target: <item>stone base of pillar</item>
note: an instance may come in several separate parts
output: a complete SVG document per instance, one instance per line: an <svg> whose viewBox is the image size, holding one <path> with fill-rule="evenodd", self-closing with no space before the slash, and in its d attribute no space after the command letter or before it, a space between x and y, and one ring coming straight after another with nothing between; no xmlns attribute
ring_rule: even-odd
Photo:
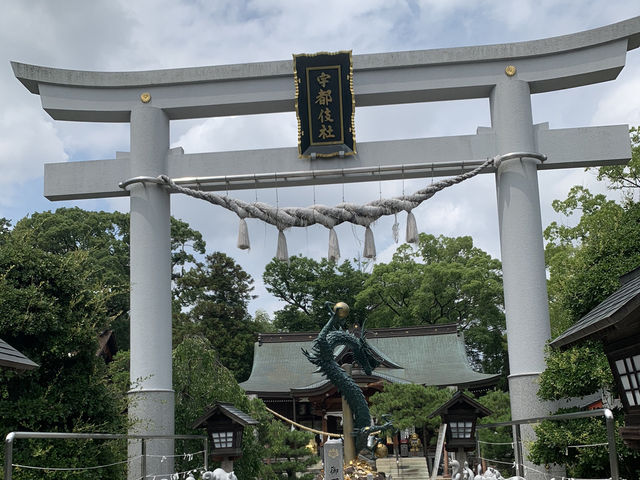
<svg viewBox="0 0 640 480"><path fill-rule="evenodd" d="M174 435L174 414L175 396L173 390L155 391L129 391L129 419L131 423L129 434L134 435ZM128 456L130 460L127 479L132 480L146 476L158 480L169 480L171 474L175 473L173 457L174 451L174 439L145 439L143 444L142 440L130 440L128 446ZM149 455L145 458L141 458L142 454Z"/></svg>
<svg viewBox="0 0 640 480"><path fill-rule="evenodd" d="M555 402L543 402L538 399L537 394L539 387L539 373L527 373L524 374L509 375L509 391L512 411L511 415L513 420L547 416L553 413L557 408ZM563 467L556 465L547 466L543 465L537 465L527 460L529 452L527 445L536 440L536 436L532 425L524 424L520 426L522 457L526 472L526 478L533 480L544 480L551 477L563 477L566 472Z"/></svg>

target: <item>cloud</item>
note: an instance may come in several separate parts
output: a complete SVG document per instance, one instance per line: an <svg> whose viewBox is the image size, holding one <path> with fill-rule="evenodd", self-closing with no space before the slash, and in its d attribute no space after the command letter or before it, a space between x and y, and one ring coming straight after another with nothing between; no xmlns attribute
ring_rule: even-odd
<svg viewBox="0 0 640 480"><path fill-rule="evenodd" d="M62 162L68 160L62 142L58 137L52 122L46 120L42 114L29 108L14 108L4 110L0 116L0 172L0 204L9 204L20 191L20 185L30 180L41 177L45 160Z"/></svg>
<svg viewBox="0 0 640 480"><path fill-rule="evenodd" d="M621 123L621 119L633 126L640 125L640 60L635 53L629 60L627 65L619 77L616 81L614 86L605 93L596 104L597 108L594 114L594 118L601 122L615 124Z"/></svg>
<svg viewBox="0 0 640 480"><path fill-rule="evenodd" d="M0 68L0 169L0 204L18 218L41 208L44 202L25 197L21 188L36 191L42 179L42 163L115 157L115 151L129 149L128 125L84 124L51 121L42 110L37 96L30 95L14 77L7 60L65 68L114 71L170 68L291 59L291 54L352 49L355 54L512 42L571 33L612 23L640 14L639 4L625 0L524 0L520 2L479 0L471 5L463 0L373 0L366 2L291 0L223 0L180 2L169 0L93 0L67 0L63 9L56 1L38 0L5 2L0 20L0 53L6 62ZM557 128L616 123L640 124L638 98L640 53L632 50L618 81L532 97L534 120ZM466 101L360 108L356 112L357 142L402 138L470 134L479 126L490 126L487 99ZM476 245L498 258L499 246L494 182L489 174L443 191L415 210L420 231L454 236L472 235ZM295 146L297 127L294 112L280 114L178 121L171 124L171 146L182 146L188 153L286 146ZM172 213L203 232L210 250L220 250L233 256L256 280L256 291L261 297L251 306L272 312L278 302L268 295L260 280L264 266L276 252L277 229L249 219L252 248L249 252L236 250L237 217L217 207L175 195L172 199ZM232 196L274 204L306 206L315 202L332 205L343 200L360 203L416 190L431 179L234 192ZM539 173L543 223L556 217L550 206L552 199L565 197L572 184L583 184L593 189L604 189L589 175L580 169ZM300 253L317 258L326 255L328 233L324 227L287 230L290 254ZM364 228L345 224L337 227L343 259L361 256ZM379 262L389 260L396 247L390 234L394 217L380 219L373 227ZM112 199L75 203L82 207L128 210L128 199ZM399 216L401 235L404 229L404 213Z"/></svg>

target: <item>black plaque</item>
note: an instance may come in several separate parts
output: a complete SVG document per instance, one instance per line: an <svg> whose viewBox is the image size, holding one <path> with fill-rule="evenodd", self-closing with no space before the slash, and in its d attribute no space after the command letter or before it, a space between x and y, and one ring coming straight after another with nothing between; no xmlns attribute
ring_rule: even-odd
<svg viewBox="0 0 640 480"><path fill-rule="evenodd" d="M294 55L294 75L296 87L296 110L298 122L298 148L300 157L329 157L343 155L351 155L355 154L355 131L354 127L355 99L353 92L353 73L351 52L339 52L337 53L323 53Z"/></svg>

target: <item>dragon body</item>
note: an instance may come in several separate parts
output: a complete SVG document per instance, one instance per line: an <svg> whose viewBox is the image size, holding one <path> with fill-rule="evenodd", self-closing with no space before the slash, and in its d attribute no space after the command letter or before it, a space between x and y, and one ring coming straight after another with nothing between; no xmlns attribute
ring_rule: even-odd
<svg viewBox="0 0 640 480"><path fill-rule="evenodd" d="M377 427L371 427L371 417L366 399L361 389L336 361L334 352L337 347L343 345L351 350L355 360L368 376L378 366L378 362L366 340L364 326L359 337L343 329L344 319L339 315L340 307L333 310L329 307L331 314L330 318L318 335L311 348L311 353L303 349L303 353L336 388L349 405L354 417L354 430L356 453L367 447L367 439L370 434L388 428L389 424Z"/></svg>

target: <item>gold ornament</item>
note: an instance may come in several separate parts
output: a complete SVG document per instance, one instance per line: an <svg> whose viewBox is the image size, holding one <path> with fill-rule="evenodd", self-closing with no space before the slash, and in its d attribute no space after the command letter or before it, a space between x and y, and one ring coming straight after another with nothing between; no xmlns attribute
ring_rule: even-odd
<svg viewBox="0 0 640 480"><path fill-rule="evenodd" d="M375 451L375 456L378 458L386 458L388 455L388 450L387 446L381 443L376 446Z"/></svg>
<svg viewBox="0 0 640 480"><path fill-rule="evenodd" d="M318 453L317 450L317 445L314 439L310 439L308 444L304 447L308 450L314 455Z"/></svg>
<svg viewBox="0 0 640 480"><path fill-rule="evenodd" d="M142 102L143 103L149 103L151 99L151 94L147 92L145 92L140 95L140 99Z"/></svg>
<svg viewBox="0 0 640 480"><path fill-rule="evenodd" d="M339 302L334 305L333 310L337 315L339 318L343 319L347 317L349 313L349 306L344 302Z"/></svg>
<svg viewBox="0 0 640 480"><path fill-rule="evenodd" d="M505 74L510 77L514 76L516 73L516 67L512 65L510 65L505 68Z"/></svg>

